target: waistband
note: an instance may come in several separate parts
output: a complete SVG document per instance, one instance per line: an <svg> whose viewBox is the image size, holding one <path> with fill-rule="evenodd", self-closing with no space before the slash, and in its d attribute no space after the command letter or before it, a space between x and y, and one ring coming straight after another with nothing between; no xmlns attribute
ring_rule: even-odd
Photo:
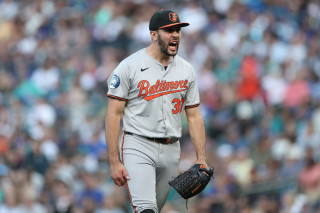
<svg viewBox="0 0 320 213"><path fill-rule="evenodd" d="M174 142L178 141L178 138L177 137L165 138L155 138L143 136L139 135L129 132L124 131L125 134L130 135L134 135L145 138L151 141L163 144L175 143Z"/></svg>

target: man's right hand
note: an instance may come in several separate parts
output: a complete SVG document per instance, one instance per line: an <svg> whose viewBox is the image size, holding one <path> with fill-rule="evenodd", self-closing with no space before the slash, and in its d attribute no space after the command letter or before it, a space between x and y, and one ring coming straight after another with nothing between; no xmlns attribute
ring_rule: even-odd
<svg viewBox="0 0 320 213"><path fill-rule="evenodd" d="M124 165L119 162L111 164L110 165L110 175L116 185L120 186L124 185L127 181L128 180L130 179L124 166Z"/></svg>

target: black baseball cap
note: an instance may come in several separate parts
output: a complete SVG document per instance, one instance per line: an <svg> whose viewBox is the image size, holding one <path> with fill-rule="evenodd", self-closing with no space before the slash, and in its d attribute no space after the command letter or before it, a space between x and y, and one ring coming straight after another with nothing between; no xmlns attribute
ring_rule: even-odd
<svg viewBox="0 0 320 213"><path fill-rule="evenodd" d="M181 23L179 18L177 14L174 12L170 10L160 10L156 12L155 12L151 18L149 24L149 30L152 31L153 31L164 28L178 25L182 27L185 27L189 25L189 23Z"/></svg>

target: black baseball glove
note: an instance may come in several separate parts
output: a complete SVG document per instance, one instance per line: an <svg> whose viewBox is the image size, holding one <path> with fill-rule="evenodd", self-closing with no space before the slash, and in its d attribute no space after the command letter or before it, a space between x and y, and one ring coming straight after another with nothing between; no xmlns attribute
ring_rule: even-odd
<svg viewBox="0 0 320 213"><path fill-rule="evenodd" d="M168 183L171 186L185 199L191 198L201 192L206 186L209 182L212 177L213 179L213 169L203 164L195 164L188 170L182 173Z"/></svg>

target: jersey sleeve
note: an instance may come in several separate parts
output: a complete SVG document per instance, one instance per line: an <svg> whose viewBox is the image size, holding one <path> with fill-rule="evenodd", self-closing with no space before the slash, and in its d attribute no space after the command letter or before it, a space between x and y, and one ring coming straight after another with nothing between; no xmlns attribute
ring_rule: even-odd
<svg viewBox="0 0 320 213"><path fill-rule="evenodd" d="M130 85L128 73L128 67L126 63L125 62L121 62L116 68L110 76L108 80L108 90L107 97L117 99L123 101L127 101L129 92Z"/></svg>
<svg viewBox="0 0 320 213"><path fill-rule="evenodd" d="M186 100L185 109L187 109L197 107L200 105L200 100L198 88L196 78L195 73L192 68L192 73L190 81L190 84L188 90L186 94Z"/></svg>

